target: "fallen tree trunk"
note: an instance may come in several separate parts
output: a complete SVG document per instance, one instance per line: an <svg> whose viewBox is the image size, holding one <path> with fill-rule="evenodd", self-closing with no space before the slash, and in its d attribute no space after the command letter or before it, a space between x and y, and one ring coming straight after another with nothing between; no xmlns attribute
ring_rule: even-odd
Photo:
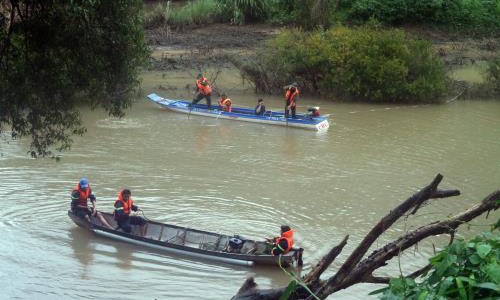
<svg viewBox="0 0 500 300"><path fill-rule="evenodd" d="M500 205L500 191L495 191L480 202L467 210L445 220L433 222L406 233L397 239L374 251L367 257L363 259L369 249L377 239L401 217L414 214L432 199L445 198L460 195L459 190L438 190L438 186L443 178L439 173L431 183L393 209L374 226L357 247L353 251L335 274L326 280L321 280L320 277L342 251L347 242L347 235L340 244L332 248L302 280L306 285L319 299L323 299L336 292L358 283L388 283L389 278L376 277L373 272L379 268L386 265L388 261L397 256L403 251L428 237L443 234L449 234L453 237L455 230L461 225L489 211L498 209ZM252 278L248 278L232 300L278 300L282 294L286 291L286 287L273 289L259 289ZM299 286L288 299L292 300L305 299L311 300L315 298L304 288ZM429 266L425 266L407 277L416 277L423 273Z"/></svg>

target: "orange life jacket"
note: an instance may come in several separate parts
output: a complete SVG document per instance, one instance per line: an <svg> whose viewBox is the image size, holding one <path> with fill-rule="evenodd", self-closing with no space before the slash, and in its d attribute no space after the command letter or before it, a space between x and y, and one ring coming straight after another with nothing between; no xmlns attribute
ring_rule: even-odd
<svg viewBox="0 0 500 300"><path fill-rule="evenodd" d="M232 103L231 99L227 98L225 99L221 99L219 103L223 110L227 112L231 112L232 110Z"/></svg>
<svg viewBox="0 0 500 300"><path fill-rule="evenodd" d="M295 91L292 93L289 87L288 90L287 88L285 95L285 101L289 102L290 104L288 105L293 106L295 106L295 98L299 95L299 91L298 88L295 87Z"/></svg>
<svg viewBox="0 0 500 300"><path fill-rule="evenodd" d="M86 208L88 207L87 202L87 200L90 196L92 192L91 191L90 185L88 186L86 190L82 190L80 184L78 183L75 187L74 191L75 190L78 191L80 194L79 200L78 201L77 206Z"/></svg>
<svg viewBox="0 0 500 300"><path fill-rule="evenodd" d="M199 92L200 92L205 95L207 95L211 94L212 90L209 84L208 83L208 79L204 77L201 78L196 80L196 84ZM205 83L205 85L202 84Z"/></svg>
<svg viewBox="0 0 500 300"><path fill-rule="evenodd" d="M285 249L281 249L285 252L283 254L287 253L288 252L292 249L294 243L293 238L294 232L291 228L290 230L282 233L281 236L282 237L277 238L274 243L275 245L281 248L281 246L279 246L279 242L282 240L286 240L288 245L289 246Z"/></svg>
<svg viewBox="0 0 500 300"><path fill-rule="evenodd" d="M118 202L122 202L123 206L123 212L128 215L131 213L132 205L133 207L133 202L132 198L129 198L126 202L123 198L122 191L120 191L118 195L118 199L116 200L114 205L115 207ZM114 213L116 214L116 207L115 209Z"/></svg>

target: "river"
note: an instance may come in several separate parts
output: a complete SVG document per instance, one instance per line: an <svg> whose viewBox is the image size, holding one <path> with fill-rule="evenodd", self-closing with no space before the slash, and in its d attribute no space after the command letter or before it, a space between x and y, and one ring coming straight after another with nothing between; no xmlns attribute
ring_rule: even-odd
<svg viewBox="0 0 500 300"><path fill-rule="evenodd" d="M31 159L26 154L28 140L1 139L0 144L0 197L2 201L0 259L1 299L230 299L248 276L254 276L260 287L277 287L286 285L290 278L277 268L250 268L185 258L98 237L74 225L67 216L70 191L82 175L89 178L100 210L111 211L118 190L128 186L132 191L132 196L150 219L217 232L262 238L276 235L281 224L290 224L296 231L296 243L305 249L303 275L333 246L348 234L350 238L343 254L325 275L330 275L373 225L392 208L429 183L439 172L445 176L440 188L461 190L462 196L436 201L419 211L418 216L399 222L380 238L378 246L397 237L404 231L465 209L500 187L500 101L455 101L442 105L397 106L336 103L326 99L314 100L304 95L299 110L304 112L308 105L319 105L323 114L332 114L330 131L319 133L310 131L182 115L159 109L142 95L122 119L109 118L104 112L81 109L88 132L84 137L75 137L71 151L63 153L60 161L49 159ZM181 72L167 75L153 72L144 75L143 89L145 94L153 90L164 96L192 98L183 86L194 81ZM234 75L218 80L236 105L253 107L258 97ZM403 272L409 272L425 264L432 251L429 243L422 243L401 261ZM378 285L358 285L329 298L336 299L362 299ZM469 228L460 230L460 236L470 236L482 230L499 215L494 213L489 219L480 218ZM283 106L280 97L264 97L268 108L279 109ZM397 261L378 274L399 274ZM173 90L155 89L166 82L178 89ZM437 238L436 247L444 245L447 240Z"/></svg>

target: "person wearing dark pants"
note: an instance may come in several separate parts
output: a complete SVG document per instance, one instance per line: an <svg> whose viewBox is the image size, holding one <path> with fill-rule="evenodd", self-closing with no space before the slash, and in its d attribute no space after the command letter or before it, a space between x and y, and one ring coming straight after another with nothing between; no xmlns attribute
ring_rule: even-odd
<svg viewBox="0 0 500 300"><path fill-rule="evenodd" d="M285 112L285 118L288 118L291 110L292 119L296 117L296 102L298 101L299 97L299 92L298 88L297 83L293 82L291 85L285 86L285 99L286 103Z"/></svg>
<svg viewBox="0 0 500 300"><path fill-rule="evenodd" d="M96 198L92 192L89 182L87 178L82 178L73 190L71 194L71 210L73 214L82 219L84 219L90 223L92 223L92 217L96 217L100 221L101 225L111 229L112 227L102 215L96 208ZM88 207L88 200L90 200L92 207Z"/></svg>
<svg viewBox="0 0 500 300"><path fill-rule="evenodd" d="M275 238L271 239L266 239L270 242L272 242L271 254L275 256L288 253L293 247L294 242L293 238L294 232L288 225L282 225L280 229L281 229L281 232L280 237Z"/></svg>
<svg viewBox="0 0 500 300"><path fill-rule="evenodd" d="M191 104L191 106L198 103L200 101L205 98L206 100L208 109L211 109L211 95L212 89L209 84L207 77L206 79L201 73L197 75L196 86L196 93L197 93Z"/></svg>
<svg viewBox="0 0 500 300"><path fill-rule="evenodd" d="M118 227L122 229L125 233L131 233L132 229L132 225L137 225L141 226L141 235L144 235L145 227L146 222L144 218L137 216L132 216L129 214L133 211L135 212L139 210L139 207L133 204L133 201L131 197L131 191L128 189L124 189L118 194L118 198L115 202L114 207L115 207L114 214L114 219L117 221Z"/></svg>

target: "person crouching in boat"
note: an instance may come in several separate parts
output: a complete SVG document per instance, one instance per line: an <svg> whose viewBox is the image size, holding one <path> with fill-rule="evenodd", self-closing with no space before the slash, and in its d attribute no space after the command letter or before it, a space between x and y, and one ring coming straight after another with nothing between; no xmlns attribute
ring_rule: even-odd
<svg viewBox="0 0 500 300"><path fill-rule="evenodd" d="M203 99L205 98L206 100L208 109L211 109L211 96L212 88L211 88L207 78L205 78L201 73L197 75L196 86L196 96L193 100L191 104L191 106L197 103Z"/></svg>
<svg viewBox="0 0 500 300"><path fill-rule="evenodd" d="M266 108L264 104L263 99L259 98L261 99L258 99L258 102L255 108L255 114L258 115L264 115Z"/></svg>
<svg viewBox="0 0 500 300"><path fill-rule="evenodd" d="M232 110L232 103L231 99L228 98L226 94L222 94L221 97L220 102L219 100L220 109L226 112L231 112Z"/></svg>
<svg viewBox="0 0 500 300"><path fill-rule="evenodd" d="M275 238L272 245L271 254L275 256L288 253L292 248L294 243L293 239L294 231L287 225L282 225L281 228L281 233L280 237Z"/></svg>
<svg viewBox="0 0 500 300"><path fill-rule="evenodd" d="M89 182L87 178L81 178L79 182L74 189L71 194L71 210L73 214L80 218L85 219L89 222L91 222L90 216L94 217L97 216L101 224L111 229L112 227L96 209L96 198L92 192ZM90 200L92 204L91 208L88 207L88 200Z"/></svg>
<svg viewBox="0 0 500 300"><path fill-rule="evenodd" d="M131 225L138 225L142 226L146 224L145 219L139 216L132 216L130 215L133 210L135 212L139 210L139 207L133 204L133 201L131 197L131 191L128 189L124 189L118 193L118 198L114 204L115 209L114 212L114 219L117 221L118 227L122 229L125 233L131 233L132 228Z"/></svg>

